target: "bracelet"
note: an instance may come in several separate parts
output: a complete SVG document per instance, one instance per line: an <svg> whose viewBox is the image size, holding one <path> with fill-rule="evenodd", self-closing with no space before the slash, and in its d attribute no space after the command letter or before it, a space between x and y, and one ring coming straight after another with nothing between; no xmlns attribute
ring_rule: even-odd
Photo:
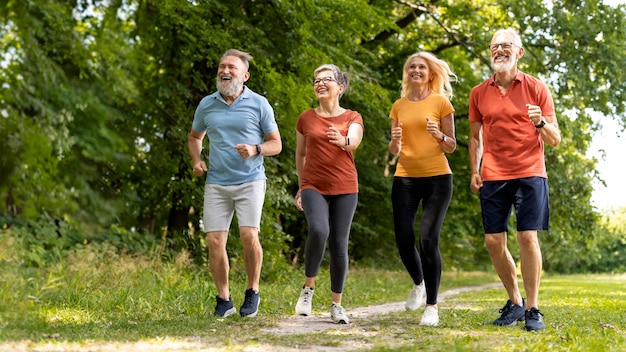
<svg viewBox="0 0 626 352"><path fill-rule="evenodd" d="M349 136L348 138L346 135L345 140L345 146L349 146L350 144Z"/></svg>

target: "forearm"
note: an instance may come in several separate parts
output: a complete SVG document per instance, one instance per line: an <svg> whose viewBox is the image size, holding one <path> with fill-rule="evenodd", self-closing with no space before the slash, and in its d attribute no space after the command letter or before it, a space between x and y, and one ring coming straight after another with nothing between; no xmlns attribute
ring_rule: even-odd
<svg viewBox="0 0 626 352"><path fill-rule="evenodd" d="M389 143L388 145L388 149L390 153L394 155L398 155L400 153L401 149L401 140L396 140L392 139Z"/></svg>
<svg viewBox="0 0 626 352"><path fill-rule="evenodd" d="M188 139L188 148L192 161L194 165L202 160L200 156L202 149L202 140L195 137L189 134Z"/></svg>
<svg viewBox="0 0 626 352"><path fill-rule="evenodd" d="M548 144L556 147L561 142L561 138L560 131L558 127L551 123L546 123L543 128L539 129L541 135L544 142Z"/></svg>
<svg viewBox="0 0 626 352"><path fill-rule="evenodd" d="M261 155L266 156L271 156L279 154L282 150L282 142L279 140L267 140L260 144L261 150Z"/></svg>
<svg viewBox="0 0 626 352"><path fill-rule="evenodd" d="M479 141L475 140L474 138L470 138L469 145L469 154L471 173L474 174L480 174L480 167L482 156L482 146Z"/></svg>

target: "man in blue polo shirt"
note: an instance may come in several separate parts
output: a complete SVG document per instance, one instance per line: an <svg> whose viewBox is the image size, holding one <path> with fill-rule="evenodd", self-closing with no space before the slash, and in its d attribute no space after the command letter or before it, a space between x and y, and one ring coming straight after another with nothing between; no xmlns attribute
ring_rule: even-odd
<svg viewBox="0 0 626 352"><path fill-rule="evenodd" d="M221 58L217 73L216 84L218 91L203 98L197 107L188 140L188 147L193 163L193 175L200 176L208 171L205 185L203 218L209 252L209 266L217 288L215 315L225 317L236 313L229 290L229 261L226 249L229 227L236 211L244 255L248 283L244 301L240 308L240 316L253 317L257 315L259 303L259 285L263 254L259 238L260 223L266 188L266 180L263 157L279 154L282 149L280 134L274 118L274 112L267 99L246 87L245 83L249 78L249 61L253 59L250 54L231 48ZM209 166L201 159L202 141L206 134L209 142Z"/></svg>

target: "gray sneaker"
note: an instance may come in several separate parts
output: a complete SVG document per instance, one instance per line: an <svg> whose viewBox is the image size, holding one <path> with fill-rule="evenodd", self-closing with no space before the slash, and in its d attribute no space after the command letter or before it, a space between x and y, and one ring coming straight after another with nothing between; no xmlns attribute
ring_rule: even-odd
<svg viewBox="0 0 626 352"><path fill-rule="evenodd" d="M525 311L525 327L527 331L535 331L545 329L545 326L542 319L543 314L535 306L530 309Z"/></svg>
<svg viewBox="0 0 626 352"><path fill-rule="evenodd" d="M245 291L245 296L244 301L240 309L240 313L241 317L254 317L257 315L260 302L259 292L255 291L251 288Z"/></svg>
<svg viewBox="0 0 626 352"><path fill-rule="evenodd" d="M496 319L493 323L494 325L503 326L512 326L516 325L517 321L523 321L525 318L525 311L526 303L524 299L522 299L522 306L518 305L512 304L511 300L508 300L504 307L498 311L501 313L500 318Z"/></svg>
<svg viewBox="0 0 626 352"><path fill-rule="evenodd" d="M222 317L224 318L236 313L236 310L233 305L232 298L229 297L229 300L225 300L221 298L218 296L216 296L216 305L214 313L215 316Z"/></svg>
<svg viewBox="0 0 626 352"><path fill-rule="evenodd" d="M348 324L349 320L345 311L343 307L334 303L333 303L330 310L332 321L338 324Z"/></svg>
<svg viewBox="0 0 626 352"><path fill-rule="evenodd" d="M296 314L300 315L307 316L311 315L312 307L312 301L314 293L314 288L303 287L299 298L295 307Z"/></svg>

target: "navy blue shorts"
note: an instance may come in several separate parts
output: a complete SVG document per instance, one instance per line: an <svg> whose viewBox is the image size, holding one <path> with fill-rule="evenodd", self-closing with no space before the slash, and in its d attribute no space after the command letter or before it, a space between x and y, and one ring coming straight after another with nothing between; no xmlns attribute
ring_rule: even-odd
<svg viewBox="0 0 626 352"><path fill-rule="evenodd" d="M485 181L480 191L480 197L484 230L486 234L504 232L508 230L508 224L511 214L511 209L514 208L517 222L517 231L536 230L548 230L549 218L549 195L547 179L540 177L525 178L502 181Z"/></svg>

